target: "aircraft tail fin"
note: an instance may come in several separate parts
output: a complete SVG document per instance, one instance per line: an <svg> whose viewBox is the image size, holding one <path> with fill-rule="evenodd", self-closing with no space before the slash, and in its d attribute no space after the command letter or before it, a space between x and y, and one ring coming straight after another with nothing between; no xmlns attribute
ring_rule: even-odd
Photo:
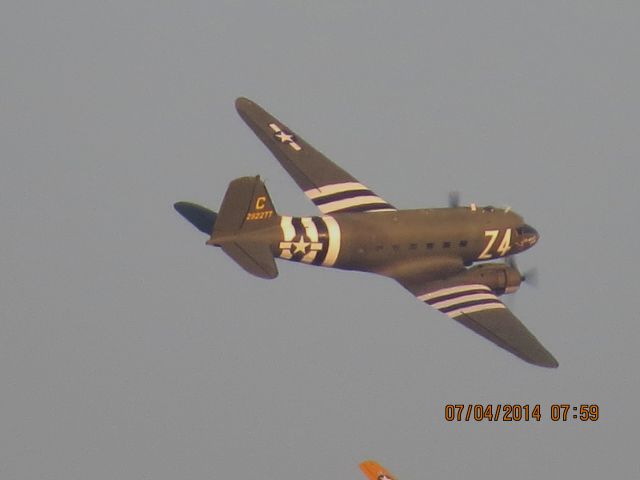
<svg viewBox="0 0 640 480"><path fill-rule="evenodd" d="M216 220L212 235L207 243L218 246L247 272L262 278L274 278L279 274L268 241L253 233L261 229L278 223L276 212L265 186L259 176L253 177L243 177L233 180L229 185Z"/></svg>
<svg viewBox="0 0 640 480"><path fill-rule="evenodd" d="M369 480L394 480L394 478L389 471L376 462L372 460L368 460L361 463L360 466L361 469L365 475Z"/></svg>
<svg viewBox="0 0 640 480"><path fill-rule="evenodd" d="M264 184L258 175L254 177L242 177L234 180L229 184L216 220L213 238L220 237L224 234L236 232L242 229L248 229L252 230L265 226L277 217L275 209Z"/></svg>

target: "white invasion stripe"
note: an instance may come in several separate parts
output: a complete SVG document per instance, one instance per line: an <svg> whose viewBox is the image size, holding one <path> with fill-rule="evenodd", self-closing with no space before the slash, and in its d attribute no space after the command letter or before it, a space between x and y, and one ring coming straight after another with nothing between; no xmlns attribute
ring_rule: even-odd
<svg viewBox="0 0 640 480"><path fill-rule="evenodd" d="M306 235L311 241L313 245L310 245L311 251L302 257L302 262L310 263L316 258L317 252L313 250L314 244L317 244L318 240L318 233L317 228L311 217L301 217L301 223L305 229Z"/></svg>
<svg viewBox="0 0 640 480"><path fill-rule="evenodd" d="M478 300L487 300L492 299L498 301L497 297L489 292L485 294L472 294L464 295L454 298L432 304L431 304L434 308L441 309Z"/></svg>
<svg viewBox="0 0 640 480"><path fill-rule="evenodd" d="M449 317L454 318L460 315L464 314L468 314L481 311L495 309L502 309L507 308L503 304L497 301L496 303L491 303L461 308L461 309L451 311L446 313Z"/></svg>
<svg viewBox="0 0 640 480"><path fill-rule="evenodd" d="M362 213L370 213L381 212L398 211L394 208L382 208L378 209L374 209L368 210L365 212Z"/></svg>
<svg viewBox="0 0 640 480"><path fill-rule="evenodd" d="M469 291L474 290L485 290L490 292L492 290L485 285L479 284L468 284L445 288L424 294L417 297L420 301L427 301L434 298L451 294L460 293Z"/></svg>
<svg viewBox="0 0 640 480"><path fill-rule="evenodd" d="M312 263L315 258L317 255L317 251L311 251L305 255L304 256L301 260L302 262L307 263Z"/></svg>
<svg viewBox="0 0 640 480"><path fill-rule="evenodd" d="M322 218L327 227L328 233L328 248L326 256L322 264L323 266L330 267L334 265L337 259L340 250L341 234L339 225L333 217L329 216L323 216Z"/></svg>
<svg viewBox="0 0 640 480"><path fill-rule="evenodd" d="M343 182L345 183L334 184L323 186L324 187L310 189L305 191L305 194L312 200L316 198L333 194L337 193L341 193L346 191L361 190L368 190L368 188L358 182Z"/></svg>
<svg viewBox="0 0 640 480"><path fill-rule="evenodd" d="M288 260L292 258L292 255L291 250L287 249L286 250L282 250L279 256L280 256L280 258L286 259Z"/></svg>
<svg viewBox="0 0 640 480"><path fill-rule="evenodd" d="M320 205L317 207L324 213L330 213L334 211L356 206L368 204L372 204L379 203L386 204L386 202L377 196L361 196L352 198L340 200Z"/></svg>
<svg viewBox="0 0 640 480"><path fill-rule="evenodd" d="M288 216L281 216L281 227L283 232L284 240L287 241L292 241L295 236L295 229L292 223L292 217Z"/></svg>
<svg viewBox="0 0 640 480"><path fill-rule="evenodd" d="M318 242L318 233L317 228L311 217L301 217L301 222L305 229L306 234L312 242Z"/></svg>

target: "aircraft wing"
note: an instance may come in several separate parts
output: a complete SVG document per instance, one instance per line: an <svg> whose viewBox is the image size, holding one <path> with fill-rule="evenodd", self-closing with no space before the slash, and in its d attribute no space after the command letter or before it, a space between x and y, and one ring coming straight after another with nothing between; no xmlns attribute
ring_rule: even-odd
<svg viewBox="0 0 640 480"><path fill-rule="evenodd" d="M456 259L439 260L438 271L447 273L439 278L434 278L433 269L429 269L423 277L416 272L406 274L399 272L391 276L423 302L433 307L502 348L512 353L527 362L535 365L552 368L558 367L558 363L551 353L547 351L537 339L511 311L503 304L495 293L486 285L465 281L465 269Z"/></svg>
<svg viewBox="0 0 640 480"><path fill-rule="evenodd" d="M236 109L242 118L277 159L304 192L323 213L391 211L396 209L373 192L294 133L290 129L251 100L241 97L236 100Z"/></svg>
<svg viewBox="0 0 640 480"><path fill-rule="evenodd" d="M361 463L360 467L363 472L368 479L369 480L394 480L394 477L383 467L376 462L371 460L368 460Z"/></svg>

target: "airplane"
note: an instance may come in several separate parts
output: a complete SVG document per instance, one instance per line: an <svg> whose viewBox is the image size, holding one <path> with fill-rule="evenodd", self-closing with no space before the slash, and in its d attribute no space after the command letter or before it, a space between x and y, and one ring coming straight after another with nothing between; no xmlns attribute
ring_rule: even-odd
<svg viewBox="0 0 640 480"><path fill-rule="evenodd" d="M368 460L359 464L360 468L367 478L369 480L395 480L395 477L390 474L389 471L376 462L372 460Z"/></svg>
<svg viewBox="0 0 640 480"><path fill-rule="evenodd" d="M190 202L177 202L174 208L199 230L210 236L206 244L219 247L246 271L261 278L272 279L279 275L274 258L332 268L369 272L392 278L417 298L530 364L551 368L559 366L556 360L500 299L501 295L514 293L525 279L516 266L512 256L531 248L539 239L539 233L510 208L467 206L454 205L447 208L397 209L314 148L280 121L249 99L240 97L234 102L239 115L276 158L306 195L320 209L321 216L296 217L278 214L260 176L238 178L230 182L218 213Z"/></svg>

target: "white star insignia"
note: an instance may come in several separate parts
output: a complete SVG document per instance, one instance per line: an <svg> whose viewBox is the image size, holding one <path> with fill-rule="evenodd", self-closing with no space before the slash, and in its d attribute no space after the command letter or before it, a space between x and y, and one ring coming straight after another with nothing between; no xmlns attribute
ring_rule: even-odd
<svg viewBox="0 0 640 480"><path fill-rule="evenodd" d="M274 132L275 137L279 139L281 142L286 144L296 151L300 151L301 147L294 141L295 136L291 133L284 132L276 123L272 123L268 125Z"/></svg>
<svg viewBox="0 0 640 480"><path fill-rule="evenodd" d="M279 132L274 135L283 143L286 143L293 142L293 135L282 131Z"/></svg>
<svg viewBox="0 0 640 480"><path fill-rule="evenodd" d="M303 237L301 234L299 241L297 242L292 242L292 244L295 248L293 254L300 252L304 254L305 254L307 249L310 245L310 243L309 242L305 242Z"/></svg>

